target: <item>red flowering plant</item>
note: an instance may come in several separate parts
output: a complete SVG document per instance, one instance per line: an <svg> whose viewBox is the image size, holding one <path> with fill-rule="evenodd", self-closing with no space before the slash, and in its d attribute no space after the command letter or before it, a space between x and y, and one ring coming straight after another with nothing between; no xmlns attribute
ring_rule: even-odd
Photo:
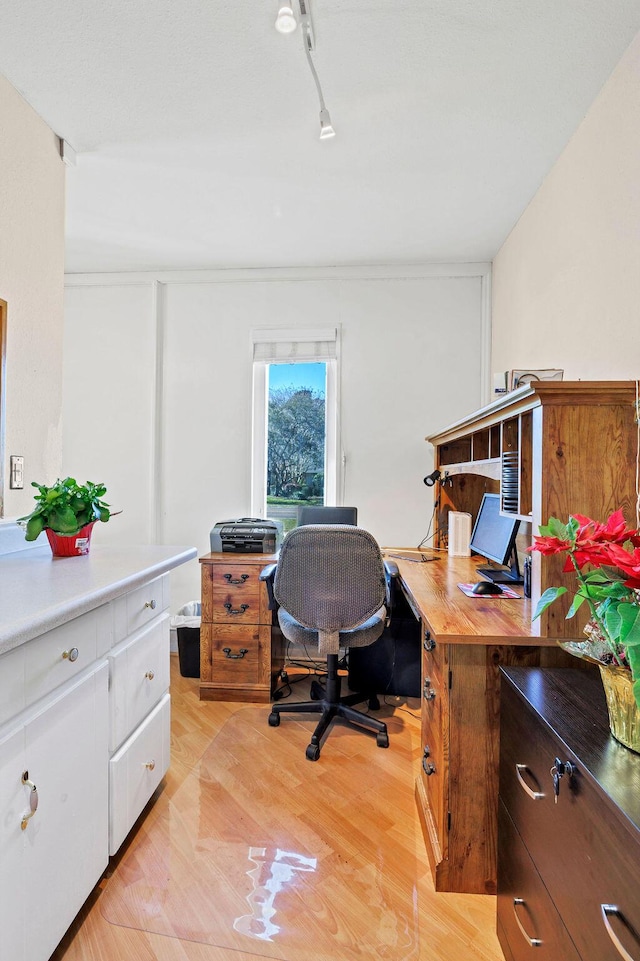
<svg viewBox="0 0 640 961"><path fill-rule="evenodd" d="M578 514L570 516L566 524L552 516L541 530L530 550L546 555L567 554L563 572L575 572L577 587L566 617L572 618L584 603L588 604L590 619L585 629L588 641L567 646L577 653L602 663L624 667L632 673L635 700L640 709L640 530L627 528L622 510L616 510L603 524ZM541 596L534 614L535 620L559 597L567 592L567 587L549 587Z"/></svg>

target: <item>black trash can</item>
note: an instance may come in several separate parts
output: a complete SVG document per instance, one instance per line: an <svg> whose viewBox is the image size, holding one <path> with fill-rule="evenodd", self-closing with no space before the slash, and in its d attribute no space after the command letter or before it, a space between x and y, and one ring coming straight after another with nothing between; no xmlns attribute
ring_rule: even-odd
<svg viewBox="0 0 640 961"><path fill-rule="evenodd" d="M194 601L180 608L176 617L172 618L171 625L176 630L178 651L180 672L183 677L200 678L200 639L201 607L200 603Z"/></svg>

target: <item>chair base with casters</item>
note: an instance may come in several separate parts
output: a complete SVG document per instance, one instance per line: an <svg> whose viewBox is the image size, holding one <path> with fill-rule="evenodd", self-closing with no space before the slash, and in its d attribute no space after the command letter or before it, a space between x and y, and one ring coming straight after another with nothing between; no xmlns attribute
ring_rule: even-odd
<svg viewBox="0 0 640 961"><path fill-rule="evenodd" d="M385 723L355 709L351 706L366 699L362 694L356 693L341 697L341 678L338 672L338 654L329 654L327 658L327 680L325 689L316 681L311 682L311 701L288 704L273 704L268 720L269 725L276 728L280 723L280 716L282 712L301 713L317 713L321 715L306 751L306 757L311 761L319 760L322 740L334 719L339 718L356 727L375 733L378 747L387 748L390 743ZM380 706L375 695L369 699L369 705L373 710Z"/></svg>

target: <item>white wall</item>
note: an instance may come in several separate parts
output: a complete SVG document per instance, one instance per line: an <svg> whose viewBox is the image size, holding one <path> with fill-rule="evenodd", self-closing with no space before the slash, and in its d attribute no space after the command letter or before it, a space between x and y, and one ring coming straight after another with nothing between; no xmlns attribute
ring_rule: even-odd
<svg viewBox="0 0 640 961"><path fill-rule="evenodd" d="M8 303L6 367L6 441L2 467L4 482L4 516L13 518L28 512L33 505L32 480L50 484L59 475L61 460L62 353L64 254L64 166L60 158L58 139L10 84L0 75L0 297ZM9 490L9 458L12 453L24 456L25 488L21 491Z"/></svg>
<svg viewBox="0 0 640 961"><path fill-rule="evenodd" d="M79 276L67 278L65 351L64 468L107 484L111 503L124 513L93 533L99 543L156 541L197 546L199 553L207 553L209 531L216 521L250 514L251 448L251 331L253 327L341 325L341 441L346 460L343 502L359 506L359 520L384 544L416 546L428 530L432 493L421 480L432 468L432 451L423 438L484 403L483 338L488 339L485 266L478 267L206 272L144 276ZM199 596L199 565L195 562L180 569L173 580L173 607ZM90 369L86 365L87 350L93 355Z"/></svg>
<svg viewBox="0 0 640 961"><path fill-rule="evenodd" d="M640 376L640 39L638 35L591 107L588 114L497 255L493 267L493 307L492 370L562 368L566 379L632 379Z"/></svg>

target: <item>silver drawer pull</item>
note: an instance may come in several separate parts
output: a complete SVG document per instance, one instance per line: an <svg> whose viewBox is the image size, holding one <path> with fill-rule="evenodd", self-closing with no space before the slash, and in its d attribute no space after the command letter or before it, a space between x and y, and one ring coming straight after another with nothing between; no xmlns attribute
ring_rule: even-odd
<svg viewBox="0 0 640 961"><path fill-rule="evenodd" d="M36 785L28 778L28 771L24 771L21 778L21 782L30 789L29 804L30 802L30 812L22 817L21 822L21 828L24 832L27 826L29 821L33 816L35 814L38 807L38 795Z"/></svg>
<svg viewBox="0 0 640 961"><path fill-rule="evenodd" d="M515 920L522 935L530 947L537 947L542 945L542 941L537 938L531 938L526 931L519 918L517 912L517 906L526 904L523 898L513 898L513 908Z"/></svg>
<svg viewBox="0 0 640 961"><path fill-rule="evenodd" d="M609 920L609 915L614 915L620 918L625 923L626 923L621 911L616 905L606 904L600 904L603 922L608 935L617 951L625 961L635 961L631 954L626 950L615 933Z"/></svg>
<svg viewBox="0 0 640 961"><path fill-rule="evenodd" d="M71 662L75 662L79 656L79 652L78 648L74 647L67 651L63 651L62 656L63 659L67 659Z"/></svg>
<svg viewBox="0 0 640 961"><path fill-rule="evenodd" d="M155 675L153 670L149 670L144 675L146 679L150 680L150 681L154 679Z"/></svg>
<svg viewBox="0 0 640 961"><path fill-rule="evenodd" d="M145 609L150 608L148 609L154 610L156 609L157 603L155 599L151 599L151 600L144 603L144 607Z"/></svg>
<svg viewBox="0 0 640 961"><path fill-rule="evenodd" d="M515 764L518 781L525 792L534 800L543 799L545 796L543 792L533 791L526 783L522 776L522 772L529 770L526 764Z"/></svg>
<svg viewBox="0 0 640 961"><path fill-rule="evenodd" d="M147 770L153 771L155 767L155 762L156 761L152 760L151 761L147 761L144 765Z"/></svg>

